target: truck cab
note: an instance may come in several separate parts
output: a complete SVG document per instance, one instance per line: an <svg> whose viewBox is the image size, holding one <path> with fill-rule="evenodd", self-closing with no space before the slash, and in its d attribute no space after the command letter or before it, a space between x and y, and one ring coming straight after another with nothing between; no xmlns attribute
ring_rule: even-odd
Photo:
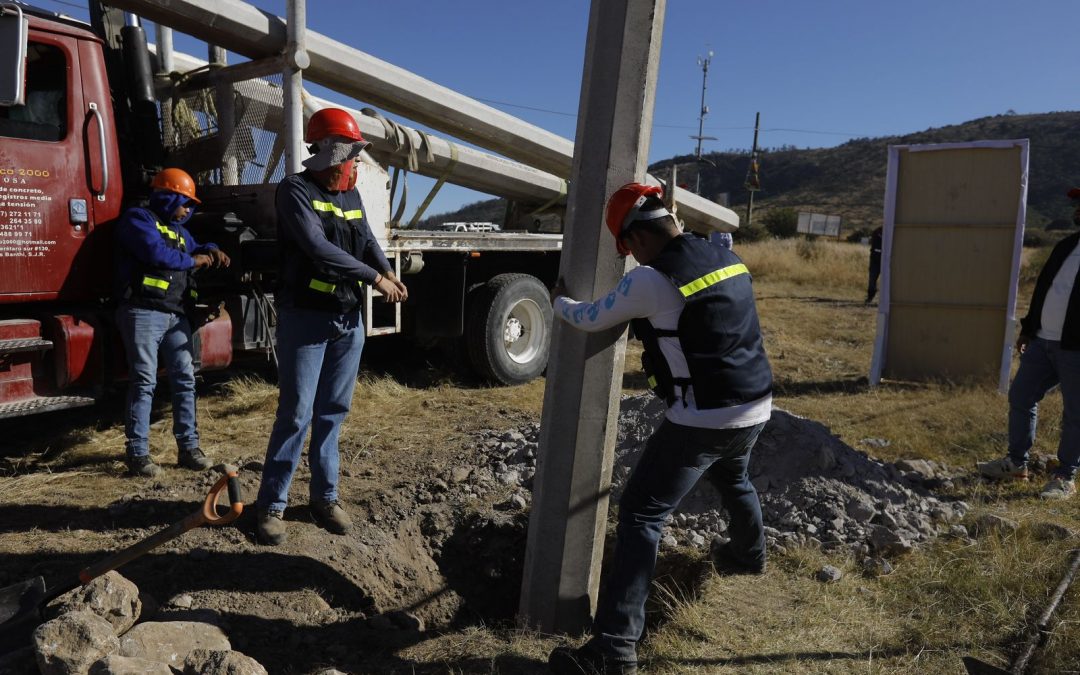
<svg viewBox="0 0 1080 675"><path fill-rule="evenodd" d="M275 316L273 301L277 256L273 187L283 177L280 87L272 76L229 80L225 68L191 66L183 73L152 72L154 58L136 18L91 2L92 25L13 1L0 8L0 418L92 404L110 384L125 380L123 350L113 322L114 258L113 230L124 209L146 195L149 179L161 166L180 166L196 177L202 206L189 226L198 239L218 243L235 261L230 270L200 272L200 310L194 337L197 367L203 370L229 366L236 354L273 358ZM372 230L411 292L408 306L385 304L368 288L363 309L368 336L403 332L422 343L449 342L484 379L507 385L537 377L546 366L551 318L545 292L557 274L561 236L499 231L493 224L472 224L437 233L404 228L391 214L392 184L385 160L366 154L359 183Z"/></svg>

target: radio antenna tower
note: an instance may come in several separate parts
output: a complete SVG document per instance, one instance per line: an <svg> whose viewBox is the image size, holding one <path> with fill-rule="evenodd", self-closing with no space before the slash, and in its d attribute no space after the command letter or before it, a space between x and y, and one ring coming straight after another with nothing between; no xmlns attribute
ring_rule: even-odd
<svg viewBox="0 0 1080 675"><path fill-rule="evenodd" d="M697 62L703 72L701 92L701 103L699 117L699 126L698 135L689 137L697 140L695 155L698 162L697 172L696 187L695 192L700 193L700 177L701 165L703 161L702 156L702 141L707 140L718 140L716 137L703 135L703 127L705 116L709 113L709 109L705 102L705 98L707 85L707 76L709 68L714 52L710 49L704 57L699 56Z"/></svg>

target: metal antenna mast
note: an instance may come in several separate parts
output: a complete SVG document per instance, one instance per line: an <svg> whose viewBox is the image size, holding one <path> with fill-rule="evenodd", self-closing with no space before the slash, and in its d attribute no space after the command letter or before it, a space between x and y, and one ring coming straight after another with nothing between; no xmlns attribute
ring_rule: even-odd
<svg viewBox="0 0 1080 675"><path fill-rule="evenodd" d="M701 165L703 161L702 156L702 140L717 140L717 137L707 136L703 136L703 125L705 116L709 113L709 109L705 102L708 70L714 53L712 50L708 50L706 57L698 57L697 62L702 69L703 73L701 92L701 102L699 116L699 130L696 136L690 137L697 140L695 156L698 162L695 193L700 194L700 179Z"/></svg>

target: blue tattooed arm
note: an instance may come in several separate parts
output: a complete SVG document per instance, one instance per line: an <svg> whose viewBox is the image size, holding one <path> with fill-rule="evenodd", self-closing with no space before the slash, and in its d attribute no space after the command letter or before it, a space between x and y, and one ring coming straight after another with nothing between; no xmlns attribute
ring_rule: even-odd
<svg viewBox="0 0 1080 675"><path fill-rule="evenodd" d="M624 276L610 293L592 303L575 301L563 296L557 298L554 305L554 314L575 327L588 332L599 332L634 318L645 317L655 313L657 304L655 292L639 267Z"/></svg>

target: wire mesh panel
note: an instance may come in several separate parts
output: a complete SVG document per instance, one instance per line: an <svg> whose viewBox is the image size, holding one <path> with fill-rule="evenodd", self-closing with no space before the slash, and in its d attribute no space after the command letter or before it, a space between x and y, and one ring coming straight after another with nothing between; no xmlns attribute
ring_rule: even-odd
<svg viewBox="0 0 1080 675"><path fill-rule="evenodd" d="M282 78L279 73L269 76L235 82L214 82L209 78L198 78L199 83L210 82L207 86L191 87L181 82L173 99L162 106L163 129L170 162L188 169L200 185L253 185L275 183L284 177L282 125ZM193 72L186 76L194 82Z"/></svg>

